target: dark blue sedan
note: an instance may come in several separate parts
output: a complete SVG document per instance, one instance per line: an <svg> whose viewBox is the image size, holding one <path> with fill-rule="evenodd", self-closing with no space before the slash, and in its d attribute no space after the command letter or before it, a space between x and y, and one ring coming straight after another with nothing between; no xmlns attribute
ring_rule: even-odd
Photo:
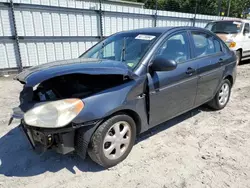
<svg viewBox="0 0 250 188"><path fill-rule="evenodd" d="M186 27L167 27L163 28L147 28L117 33L98 43L78 58L48 63L27 69L15 78L25 86L20 94L20 107L14 108L13 118L21 118L21 126L33 148L42 151L53 149L60 153L64 154L76 151L83 159L87 154L97 163L105 167L110 167L116 165L127 157L133 146L137 135L161 123L206 103L215 110L223 109L228 103L236 75L236 57L234 52L230 51L223 41L211 32L200 28Z"/></svg>

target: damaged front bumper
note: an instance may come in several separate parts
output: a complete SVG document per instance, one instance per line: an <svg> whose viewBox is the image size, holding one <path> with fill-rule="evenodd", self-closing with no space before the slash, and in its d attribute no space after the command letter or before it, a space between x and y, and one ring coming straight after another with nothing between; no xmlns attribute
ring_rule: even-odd
<svg viewBox="0 0 250 188"><path fill-rule="evenodd" d="M28 140L32 148L39 153L43 153L48 150L53 150L61 154L66 154L71 152L76 151L79 156L84 159L86 155L88 147L88 143L89 143L92 135L96 128L102 120L101 119L79 123L75 123L71 122L67 125L63 127L57 128L46 128L31 126L25 123L24 118L24 114L30 109L36 106L38 103L25 103L13 109L13 113L10 119L9 123L10 125L13 119L19 119L21 122L20 126L19 126L24 133Z"/></svg>
<svg viewBox="0 0 250 188"><path fill-rule="evenodd" d="M36 152L41 154L48 150L53 150L61 154L67 154L76 151L80 156L83 160L86 156L88 147L88 143L89 143L92 135L98 125L100 124L101 120L91 121L92 122L87 122L80 124L71 124L65 127L61 128L45 128L33 127L26 124L22 118L19 126L32 147ZM80 141L78 137L79 133L80 133L82 139ZM80 144L82 148L79 148L79 141L85 144Z"/></svg>
<svg viewBox="0 0 250 188"><path fill-rule="evenodd" d="M58 153L65 154L69 153L75 150L74 142L75 134L75 129L71 127L58 129L46 129L33 127L26 125L23 120L20 125L20 127L24 133L27 138L33 149L40 153L42 153L50 149L54 150Z"/></svg>
<svg viewBox="0 0 250 188"><path fill-rule="evenodd" d="M24 112L36 105L31 103L32 104L26 105L20 105L20 106L13 109L13 113L10 119L9 124L11 124L13 119L18 119L22 122L19 126L24 133L28 140L32 148L39 153L42 153L48 150L52 149L61 154L66 154L74 151L75 149L75 145L74 143L76 130L84 126L88 126L95 125L95 122L76 124L70 123L68 126L59 128L49 128L35 127L27 125L24 120Z"/></svg>

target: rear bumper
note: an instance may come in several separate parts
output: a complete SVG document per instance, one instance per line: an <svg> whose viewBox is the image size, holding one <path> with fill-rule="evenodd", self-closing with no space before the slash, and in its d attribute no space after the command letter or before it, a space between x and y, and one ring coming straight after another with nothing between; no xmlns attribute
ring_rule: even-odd
<svg viewBox="0 0 250 188"><path fill-rule="evenodd" d="M236 81L237 75L237 65L236 65L233 71L233 75L232 73L233 79L233 85Z"/></svg>

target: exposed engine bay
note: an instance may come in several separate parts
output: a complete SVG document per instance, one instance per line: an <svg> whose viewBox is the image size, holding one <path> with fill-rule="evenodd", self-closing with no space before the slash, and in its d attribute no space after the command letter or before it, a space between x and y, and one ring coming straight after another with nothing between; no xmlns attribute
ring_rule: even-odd
<svg viewBox="0 0 250 188"><path fill-rule="evenodd" d="M67 98L80 98L80 99L84 98L101 91L121 84L127 80L121 75L98 75L76 74L72 74L70 75L65 75L53 78L45 81L40 84L35 88L32 101L42 102L45 101L49 101Z"/></svg>
<svg viewBox="0 0 250 188"><path fill-rule="evenodd" d="M9 123L15 118L21 120L20 126L28 139L33 149L43 152L49 149L53 149L60 153L64 154L75 151L83 158L86 156L86 152L92 135L98 126L109 113L112 113L112 110L121 106L124 102L129 91L137 82L130 82L136 79L137 75L126 65L118 61L82 58L66 60L53 62L29 68L17 75L14 79L18 81L24 85L23 89L20 94L20 105L13 109L13 113ZM138 96L142 91L137 89L134 93L134 97ZM109 100L110 104L106 105Z"/></svg>
<svg viewBox="0 0 250 188"><path fill-rule="evenodd" d="M44 152L46 150L50 148L55 148L58 153L66 153L70 152L74 150L74 138L75 130L83 125L70 124L64 128L58 129L57 128L51 129L42 128L29 126L24 122L23 118L25 113L31 109L33 109L36 105L43 104L50 101L58 101L64 99L76 98L81 100L82 99L88 97L104 90L110 88L120 85L130 80L130 79L121 75L100 75L78 74L70 74L56 77L49 79L33 87L25 87L25 84L23 90L20 94L20 106L13 109L13 118L22 119L22 123L21 126L33 148L40 152ZM94 124L97 122L93 121L94 122L88 122L84 124L85 126L88 124Z"/></svg>

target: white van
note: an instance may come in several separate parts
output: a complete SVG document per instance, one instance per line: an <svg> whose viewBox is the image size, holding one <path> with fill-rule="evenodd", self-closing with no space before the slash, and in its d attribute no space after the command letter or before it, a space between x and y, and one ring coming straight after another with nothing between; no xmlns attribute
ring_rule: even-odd
<svg viewBox="0 0 250 188"><path fill-rule="evenodd" d="M230 49L236 52L237 57L237 61L238 65L242 60L250 59L250 20L240 20L234 19L236 20L225 20L209 22L206 26L205 28L215 33L228 45Z"/></svg>

